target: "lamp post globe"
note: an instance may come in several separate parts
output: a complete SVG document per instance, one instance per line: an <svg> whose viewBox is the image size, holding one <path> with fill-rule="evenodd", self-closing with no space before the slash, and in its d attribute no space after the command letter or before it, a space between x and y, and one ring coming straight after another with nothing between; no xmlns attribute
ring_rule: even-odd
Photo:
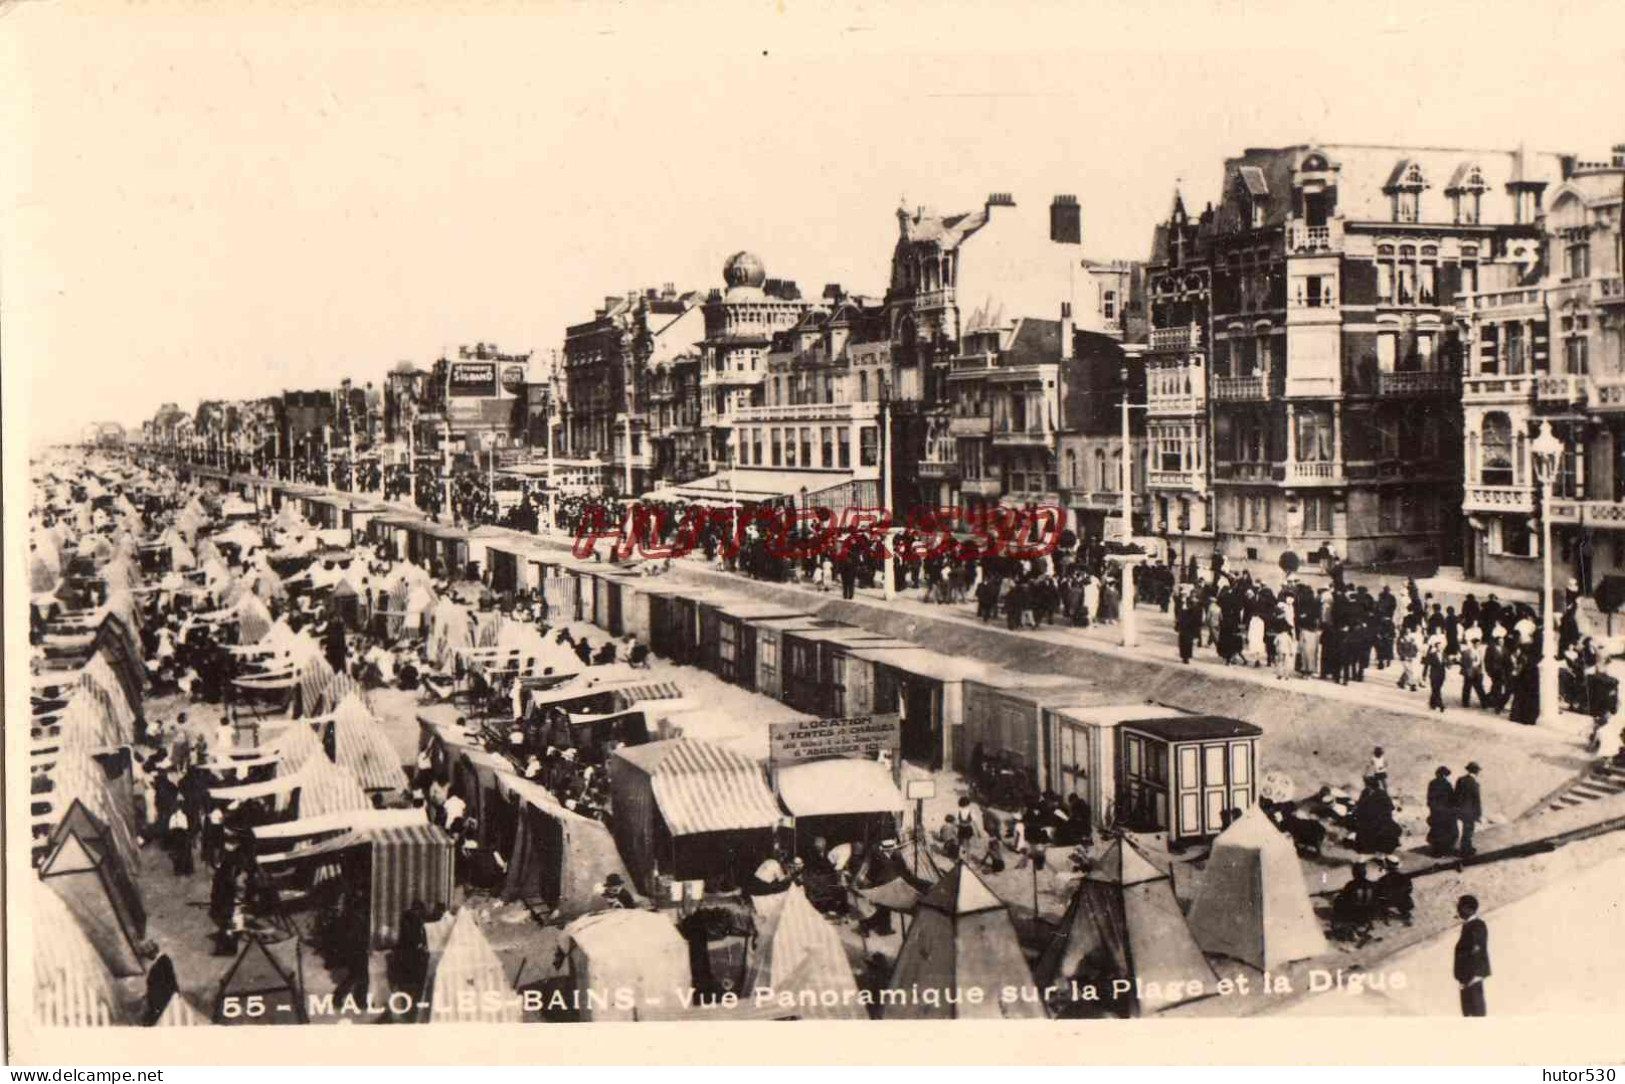
<svg viewBox="0 0 1625 1084"><path fill-rule="evenodd" d="M1552 487L1565 446L1553 433L1549 421L1542 421L1540 433L1530 445L1531 458L1540 490L1543 585L1541 625L1541 658L1539 662L1539 722L1543 724L1555 723L1561 711L1559 692L1559 663L1557 657L1557 636L1554 622L1553 561L1550 502Z"/></svg>

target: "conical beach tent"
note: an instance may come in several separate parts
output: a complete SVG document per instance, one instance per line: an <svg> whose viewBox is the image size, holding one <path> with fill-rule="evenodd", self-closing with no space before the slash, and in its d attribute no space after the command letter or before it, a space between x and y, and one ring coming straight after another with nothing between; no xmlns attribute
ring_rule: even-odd
<svg viewBox="0 0 1625 1084"><path fill-rule="evenodd" d="M784 893L775 919L760 941L752 977L745 985L750 990L769 989L775 992L775 1003L784 1010L784 1018L835 1020L868 1020L868 1013L858 998L858 987L840 939L831 925L808 900L802 887L797 884Z"/></svg>
<svg viewBox="0 0 1625 1084"><path fill-rule="evenodd" d="M1034 989L1033 975L1022 952L1008 908L971 869L960 862L921 898L888 987L903 994L901 1002L885 1004L882 1015L889 1019L1007 1018L1012 1019L1043 1018L1046 1010L1039 1001L1003 998L1004 988Z"/></svg>
<svg viewBox="0 0 1625 1084"><path fill-rule="evenodd" d="M1081 881L1059 930L1040 960L1035 974L1041 986L1093 985L1103 1004L1120 1003L1134 1016L1212 993L1218 980L1191 934L1173 890L1171 876L1130 841L1120 838L1107 849L1098 865ZM1144 983L1144 988L1172 992L1172 997L1142 1001L1132 992L1124 999L1111 998L1113 981ZM1189 995L1189 982L1201 981L1205 993Z"/></svg>
<svg viewBox="0 0 1625 1084"><path fill-rule="evenodd" d="M1324 934L1312 908L1299 859L1292 841L1275 827L1256 805L1216 838L1191 915L1190 928L1198 944L1208 953L1226 955L1264 970L1295 960L1311 958L1328 950Z"/></svg>
<svg viewBox="0 0 1625 1084"><path fill-rule="evenodd" d="M297 943L292 939L272 945L257 937L250 937L245 942L222 981L213 1008L212 1021L217 1024L273 1024L308 1023ZM265 1012L251 1017L246 1011L253 997L260 997Z"/></svg>
<svg viewBox="0 0 1625 1084"><path fill-rule="evenodd" d="M209 1026L212 1022L189 1002L179 991L172 996L157 1020L153 1023L153 1027L180 1027Z"/></svg>
<svg viewBox="0 0 1625 1084"><path fill-rule="evenodd" d="M518 998L511 986L504 967L474 917L474 912L465 908L429 927L431 969L424 993L430 1005L429 1022L434 1023L519 1023L522 1017ZM449 924L449 929L436 929Z"/></svg>
<svg viewBox="0 0 1625 1084"><path fill-rule="evenodd" d="M146 938L146 914L140 893L117 857L117 849L100 847L83 839L71 824L39 867L40 880L66 904L110 971L119 977L131 977L145 972L140 947ZM76 803L75 808L83 812L83 806Z"/></svg>
<svg viewBox="0 0 1625 1084"><path fill-rule="evenodd" d="M366 790L397 790L404 787L406 780L400 756L390 744L381 726L363 702L359 692L352 692L336 708L331 718L337 764L350 771Z"/></svg>

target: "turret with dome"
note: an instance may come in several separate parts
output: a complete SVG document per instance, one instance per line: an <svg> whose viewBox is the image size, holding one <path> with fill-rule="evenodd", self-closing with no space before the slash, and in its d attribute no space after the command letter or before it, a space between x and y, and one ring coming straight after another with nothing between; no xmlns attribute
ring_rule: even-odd
<svg viewBox="0 0 1625 1084"><path fill-rule="evenodd" d="M740 251L729 257L724 264L723 273L724 280L730 292L739 289L761 289L766 280L765 266L759 257L747 251Z"/></svg>

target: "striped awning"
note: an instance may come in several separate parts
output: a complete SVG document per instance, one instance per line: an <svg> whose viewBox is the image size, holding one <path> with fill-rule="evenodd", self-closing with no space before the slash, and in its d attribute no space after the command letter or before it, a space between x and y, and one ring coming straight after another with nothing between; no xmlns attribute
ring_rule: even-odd
<svg viewBox="0 0 1625 1084"><path fill-rule="evenodd" d="M677 682L665 681L621 687L615 690L628 704L649 700L682 699L683 693Z"/></svg>
<svg viewBox="0 0 1625 1084"><path fill-rule="evenodd" d="M758 763L725 747L690 739L676 739L623 748L615 752L649 775L654 798L672 837L713 832L775 828L781 817L775 798L764 782Z"/></svg>

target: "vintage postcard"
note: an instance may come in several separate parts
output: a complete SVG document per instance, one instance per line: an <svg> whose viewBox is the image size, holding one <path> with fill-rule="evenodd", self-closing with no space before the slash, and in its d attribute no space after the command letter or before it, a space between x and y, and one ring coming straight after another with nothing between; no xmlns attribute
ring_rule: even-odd
<svg viewBox="0 0 1625 1084"><path fill-rule="evenodd" d="M8 138L3 186L8 1038L14 1060L314 1062L1009 1059L1205 1062L1519 1061L1602 1057L1625 1002L1625 714L1625 50L1609 4L719 5L157 5L41 1L0 7Z"/></svg>

